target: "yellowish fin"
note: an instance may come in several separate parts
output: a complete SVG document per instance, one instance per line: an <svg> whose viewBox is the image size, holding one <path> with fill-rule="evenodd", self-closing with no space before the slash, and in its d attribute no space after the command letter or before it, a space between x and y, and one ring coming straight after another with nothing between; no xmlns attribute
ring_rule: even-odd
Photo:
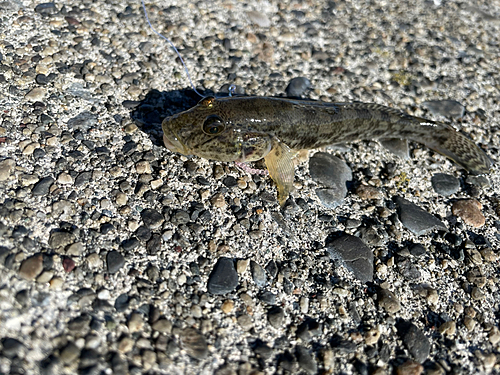
<svg viewBox="0 0 500 375"><path fill-rule="evenodd" d="M265 158L265 163L271 177L277 186L278 194L278 200L281 206L283 207L290 193L293 189L294 176L295 168L293 160L292 161L293 154L287 145L274 138L271 151L269 153Z"/></svg>

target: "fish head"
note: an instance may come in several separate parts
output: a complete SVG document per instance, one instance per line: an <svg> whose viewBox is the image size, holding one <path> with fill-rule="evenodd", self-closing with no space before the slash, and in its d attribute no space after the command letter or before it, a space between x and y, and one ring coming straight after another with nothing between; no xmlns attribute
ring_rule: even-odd
<svg viewBox="0 0 500 375"><path fill-rule="evenodd" d="M272 137L268 134L259 131L246 124L234 124L227 102L222 103L213 97L205 97L196 106L188 110L165 119L162 124L164 145L170 150L185 155L195 155L206 159L230 162L234 161L241 162L255 161L263 158L271 151Z"/></svg>

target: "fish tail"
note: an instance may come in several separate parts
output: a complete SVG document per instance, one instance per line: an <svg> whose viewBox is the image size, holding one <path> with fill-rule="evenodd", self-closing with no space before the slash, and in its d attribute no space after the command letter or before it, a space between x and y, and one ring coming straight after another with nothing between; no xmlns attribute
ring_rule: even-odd
<svg viewBox="0 0 500 375"><path fill-rule="evenodd" d="M421 143L439 153L449 158L464 168L470 173L475 175L488 173L492 164L492 162L482 149L466 136L446 124L435 123L436 128L426 134L422 134L417 138L411 139L417 142Z"/></svg>

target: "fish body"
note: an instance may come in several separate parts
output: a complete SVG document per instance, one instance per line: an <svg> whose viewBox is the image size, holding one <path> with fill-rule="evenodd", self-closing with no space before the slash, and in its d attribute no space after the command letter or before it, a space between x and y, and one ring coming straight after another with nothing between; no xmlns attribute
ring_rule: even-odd
<svg viewBox="0 0 500 375"><path fill-rule="evenodd" d="M322 147L338 143L360 140L369 140L406 139L420 143L448 157L473 174L487 173L491 165L489 158L474 142L447 124L412 116L400 111L382 105L367 103L331 103L267 97L227 97L223 98L205 97L193 108L165 119L162 124L165 146L173 151L188 155L194 155L213 160L232 162L248 162L264 159L271 177L277 185L279 202L283 205L292 189L294 177L293 151Z"/></svg>

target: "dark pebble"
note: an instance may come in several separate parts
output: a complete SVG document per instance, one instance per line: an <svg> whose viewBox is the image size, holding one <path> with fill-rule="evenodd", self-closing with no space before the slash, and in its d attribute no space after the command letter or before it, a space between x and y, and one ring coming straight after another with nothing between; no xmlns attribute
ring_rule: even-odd
<svg viewBox="0 0 500 375"><path fill-rule="evenodd" d="M420 272L411 259L399 257L401 259L398 259L397 264L398 269L402 276L411 281L415 281L421 277L421 273Z"/></svg>
<svg viewBox="0 0 500 375"><path fill-rule="evenodd" d="M267 276L265 271L259 264L252 260L250 261L250 265L252 276L252 277L256 285L260 288L264 287L267 283Z"/></svg>
<svg viewBox="0 0 500 375"><path fill-rule="evenodd" d="M458 179L454 176L442 173L437 173L432 176L431 181L432 186L435 192L444 196L448 196L453 194L457 192L460 187L460 183Z"/></svg>
<svg viewBox="0 0 500 375"><path fill-rule="evenodd" d="M121 243L121 247L126 251L129 252L134 250L141 245L138 239L134 237L131 238L126 240Z"/></svg>
<svg viewBox="0 0 500 375"><path fill-rule="evenodd" d="M68 120L67 125L70 130L74 130L78 129L82 131L86 131L92 126L96 125L98 120L96 115L90 112L85 111L72 118Z"/></svg>
<svg viewBox="0 0 500 375"><path fill-rule="evenodd" d="M277 329L281 329L283 324L284 318L285 317L284 310L280 307L274 307L269 310L267 316L268 320L271 325L272 326Z"/></svg>
<svg viewBox="0 0 500 375"><path fill-rule="evenodd" d="M36 83L40 84L41 85L46 85L51 82L50 81L48 77L46 75L42 74L38 74L35 79Z"/></svg>
<svg viewBox="0 0 500 375"><path fill-rule="evenodd" d="M326 189L317 189L316 194L324 206L328 208L334 208L340 204L346 196L347 192L346 182L352 180L352 172L345 162L338 158L327 153L319 152L309 159L309 171L312 179L316 182L327 187Z"/></svg>
<svg viewBox="0 0 500 375"><path fill-rule="evenodd" d="M136 230L135 234L138 239L142 242L148 242L152 235L150 229L145 226L141 226Z"/></svg>
<svg viewBox="0 0 500 375"><path fill-rule="evenodd" d="M71 258L67 257L65 257L62 262L63 268L67 273L71 272L76 266L75 262Z"/></svg>
<svg viewBox="0 0 500 375"><path fill-rule="evenodd" d="M426 248L421 244L414 244L409 247L409 251L411 255L416 256L421 256L425 254L426 252Z"/></svg>
<svg viewBox="0 0 500 375"><path fill-rule="evenodd" d="M7 337L9 338L4 338L2 341L2 347L3 345L2 353L5 357L9 358L20 357L18 358L23 358L25 353L26 348L23 343L18 340L14 338L11 338Z"/></svg>
<svg viewBox="0 0 500 375"><path fill-rule="evenodd" d="M57 9L55 5L55 3L51 2L47 3L42 3L37 5L34 10L38 13L44 15L51 15L57 13Z"/></svg>
<svg viewBox="0 0 500 375"><path fill-rule="evenodd" d="M81 315L74 318L68 322L67 326L70 331L73 331L81 334L82 333L86 331L89 327L89 325L91 320L91 316L85 313Z"/></svg>
<svg viewBox="0 0 500 375"><path fill-rule="evenodd" d="M273 260L272 260L266 265L265 269L270 278L273 279L275 278L278 272L278 268L276 262Z"/></svg>
<svg viewBox="0 0 500 375"><path fill-rule="evenodd" d="M29 304L29 292L27 289L23 289L16 294L15 298L18 303L23 307L27 307Z"/></svg>
<svg viewBox="0 0 500 375"><path fill-rule="evenodd" d="M463 118L465 111L465 107L457 101L453 100L438 100L434 101L427 101L422 103L422 106L429 110L432 114L436 115L440 115L453 118Z"/></svg>
<svg viewBox="0 0 500 375"><path fill-rule="evenodd" d="M107 268L109 273L113 274L117 272L122 268L125 263L125 260L123 256L120 252L114 250L109 252L108 253L106 258L107 262Z"/></svg>
<svg viewBox="0 0 500 375"><path fill-rule="evenodd" d="M408 349L410 353L414 358L418 362L422 363L426 360L429 355L430 351L430 341L418 327L411 323L405 322L401 322L397 327L404 344Z"/></svg>
<svg viewBox="0 0 500 375"><path fill-rule="evenodd" d="M314 358L307 349L300 345L296 347L296 355L299 365L306 373L311 374L316 374L317 372L317 364Z"/></svg>
<svg viewBox="0 0 500 375"><path fill-rule="evenodd" d="M269 345L259 340L253 345L253 350L256 355L257 356L264 359L265 360L270 359L273 353L273 350Z"/></svg>
<svg viewBox="0 0 500 375"><path fill-rule="evenodd" d="M260 300L268 305L273 306L277 304L277 302L276 295L273 293L269 291L265 291L267 292L262 293L259 298Z"/></svg>
<svg viewBox="0 0 500 375"><path fill-rule="evenodd" d="M342 234L341 236L328 243L327 244L326 249L332 259L338 259L353 273L356 278L362 282L373 281L373 254L370 248L368 248L362 240L354 236L346 234Z"/></svg>
<svg viewBox="0 0 500 375"><path fill-rule="evenodd" d="M297 77L292 79L285 90L286 92L287 97L301 97L304 93L311 85L311 83L307 78L303 77Z"/></svg>
<svg viewBox="0 0 500 375"><path fill-rule="evenodd" d="M423 235L435 230L447 231L446 226L437 218L413 203L399 196L395 198L398 209L399 218L404 227L411 231L413 233L418 236Z"/></svg>
<svg viewBox="0 0 500 375"><path fill-rule="evenodd" d="M146 247L148 254L153 255L157 253L161 248L162 243L162 239L160 235L158 234L153 234L150 240L147 242Z"/></svg>
<svg viewBox="0 0 500 375"><path fill-rule="evenodd" d="M48 244L52 249L56 249L64 247L74 242L75 241L75 237L72 233L60 231L61 232L51 232Z"/></svg>
<svg viewBox="0 0 500 375"><path fill-rule="evenodd" d="M230 188L238 185L238 181L232 176L227 176L227 177L223 179L223 183L225 186Z"/></svg>
<svg viewBox="0 0 500 375"><path fill-rule="evenodd" d="M137 145L135 142L131 141L128 141L122 148L122 153L125 155L130 155L135 152L136 148L137 150Z"/></svg>
<svg viewBox="0 0 500 375"><path fill-rule="evenodd" d="M156 229L163 223L164 219L163 215L154 209L146 209L141 211L141 217L145 225L150 229Z"/></svg>
<svg viewBox="0 0 500 375"><path fill-rule="evenodd" d="M44 157L45 157L46 153L43 149L38 148L33 151L33 157L36 159L40 159Z"/></svg>
<svg viewBox="0 0 500 375"><path fill-rule="evenodd" d="M81 172L76 178L74 182L75 187L76 186L80 186L90 181L92 176L92 172L88 171L83 171L85 172Z"/></svg>
<svg viewBox="0 0 500 375"><path fill-rule="evenodd" d="M201 360L207 357L208 353L208 346L205 337L199 333L196 329L188 328L183 330L180 338L183 347L186 351L187 354L193 358Z"/></svg>
<svg viewBox="0 0 500 375"><path fill-rule="evenodd" d="M116 298L114 305L115 309L119 312L123 312L124 311L129 307L130 301L128 294L124 293L123 293Z"/></svg>
<svg viewBox="0 0 500 375"><path fill-rule="evenodd" d="M48 194L51 187L55 180L51 177L45 177L39 181L35 184L32 190L32 194L36 196L43 196Z"/></svg>
<svg viewBox="0 0 500 375"><path fill-rule="evenodd" d="M218 260L213 269L209 277L207 285L207 289L209 293L221 295L229 293L236 289L238 282L238 275L236 269L235 270L233 259L223 257Z"/></svg>
<svg viewBox="0 0 500 375"><path fill-rule="evenodd" d="M114 230L116 228L110 223L103 223L100 228L100 233L104 235L108 234Z"/></svg>

